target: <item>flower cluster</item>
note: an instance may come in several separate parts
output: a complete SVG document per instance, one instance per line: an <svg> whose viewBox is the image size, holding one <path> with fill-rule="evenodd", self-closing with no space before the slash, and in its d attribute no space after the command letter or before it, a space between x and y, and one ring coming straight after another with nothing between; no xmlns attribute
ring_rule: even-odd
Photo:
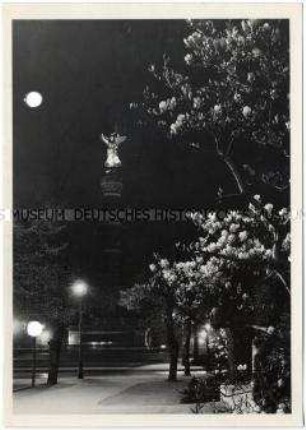
<svg viewBox="0 0 306 430"><path fill-rule="evenodd" d="M173 110L175 109L177 105L177 101L175 97L173 97L166 100L162 100L159 104L159 109L161 113L163 113L169 110Z"/></svg>
<svg viewBox="0 0 306 430"><path fill-rule="evenodd" d="M160 259L158 263L150 266L151 270L156 274L159 270L159 275L166 285L175 289L175 295L182 308L188 297L192 297L193 306L199 306L201 300L211 301L214 296L217 301L221 298L220 291L224 291L227 297L229 291L236 291L238 301L237 306L243 308L250 298L249 290L251 286L249 282L254 284L262 282L271 268L275 267L275 250L276 242L279 238L278 230L289 227L289 214L286 208L277 211L271 203L264 204L259 195L255 195L246 213L235 210L230 210L220 219L215 211L210 213L205 217L202 213L191 213L189 217L202 233L199 238L190 245L189 260L171 263L164 259ZM290 234L286 233L281 240L281 252L288 255L290 246ZM247 284L242 280L248 279ZM235 279L239 280L238 285Z"/></svg>
<svg viewBox="0 0 306 430"><path fill-rule="evenodd" d="M173 134L173 135L178 133L183 129L187 122L187 116L184 114L179 114L177 117L175 122L171 124L170 129L170 133Z"/></svg>

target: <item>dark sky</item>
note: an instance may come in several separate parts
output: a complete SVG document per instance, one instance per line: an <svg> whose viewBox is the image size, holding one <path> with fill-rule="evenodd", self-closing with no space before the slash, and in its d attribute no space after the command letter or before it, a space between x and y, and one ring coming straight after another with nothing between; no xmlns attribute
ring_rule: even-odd
<svg viewBox="0 0 306 430"><path fill-rule="evenodd" d="M117 120L128 133L128 140L122 149L128 201L143 204L164 203L171 206L203 202L203 183L208 193L210 182L215 192L216 180L222 181L221 172L216 173L211 167L211 160L206 153L201 160L197 154L182 150L159 138L155 140L152 136L132 129L129 123L129 103L140 98L148 79L147 67L151 63L160 61L165 51L173 57L182 56L184 23L179 21L15 21L14 26L14 195L16 206L42 205L52 199L67 205L98 205L101 201L99 182L103 165L103 147L99 137L100 133L110 131ZM43 94L44 103L38 110L30 110L23 102L24 95L31 90L38 90Z"/></svg>
<svg viewBox="0 0 306 430"><path fill-rule="evenodd" d="M99 136L102 132L111 132L116 121L128 138L122 148L124 192L121 205L147 207L179 207L204 206L213 200L220 183L226 182L226 172L210 152L200 154L178 147L156 134L134 129L128 107L130 102L140 99L148 78L147 69L149 64L161 61L164 51L175 59L182 57L183 49L184 22L178 21L15 21L13 27L14 141L14 207L29 207L46 206L51 201L66 207L89 206L100 207L103 203L99 182L102 174L105 155ZM130 225L125 234L126 255L123 269L135 275L143 261L148 259L154 249L166 247L175 239L180 237L182 226L152 225ZM99 252L101 244L94 242L91 226L85 226L75 234L72 248L76 266L87 267L93 272L98 265L93 257ZM23 102L24 94L34 90L40 91L45 99L42 107L31 111ZM85 263L84 255L89 255Z"/></svg>

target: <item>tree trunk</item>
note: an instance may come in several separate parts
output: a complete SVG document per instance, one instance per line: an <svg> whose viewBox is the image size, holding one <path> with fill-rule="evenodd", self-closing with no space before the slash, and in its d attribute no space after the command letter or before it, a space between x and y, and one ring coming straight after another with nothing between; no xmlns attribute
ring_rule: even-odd
<svg viewBox="0 0 306 430"><path fill-rule="evenodd" d="M193 361L196 365L199 361L199 345L198 330L198 326L196 323L194 326L194 336L193 355Z"/></svg>
<svg viewBox="0 0 306 430"><path fill-rule="evenodd" d="M178 342L176 338L174 322L172 313L174 308L169 304L167 307L167 318L166 322L167 328L167 339L169 354L169 359L170 359L168 379L170 381L177 381L177 371L178 359L179 347Z"/></svg>
<svg viewBox="0 0 306 430"><path fill-rule="evenodd" d="M229 374L230 382L235 383L236 379L236 365L235 361L234 344L234 339L233 332L231 328L225 328L226 332L228 349L228 354Z"/></svg>
<svg viewBox="0 0 306 430"><path fill-rule="evenodd" d="M185 324L185 336L184 347L183 358L184 372L186 376L190 376L191 375L190 370L190 352L191 332L191 321L192 320L188 319Z"/></svg>
<svg viewBox="0 0 306 430"><path fill-rule="evenodd" d="M256 403L259 403L262 396L262 391L261 393L262 387L261 379L262 377L261 366L260 353L261 349L260 348L260 342L259 337L255 336L252 341L252 392L253 398Z"/></svg>
<svg viewBox="0 0 306 430"><path fill-rule="evenodd" d="M57 384L61 348L63 340L64 334L64 328L60 327L55 330L53 339L49 343L49 361L48 376L47 385L51 386Z"/></svg>

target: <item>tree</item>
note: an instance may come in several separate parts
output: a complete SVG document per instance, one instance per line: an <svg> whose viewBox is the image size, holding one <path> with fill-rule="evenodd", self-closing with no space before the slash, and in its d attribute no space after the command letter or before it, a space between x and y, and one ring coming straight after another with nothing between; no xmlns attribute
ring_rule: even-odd
<svg viewBox="0 0 306 430"><path fill-rule="evenodd" d="M168 286L173 288L174 292L174 298L176 317L180 322L184 329L183 362L186 376L190 376L190 346L192 334L192 325L195 325L195 332L199 323L203 322L208 315L209 303L209 297L205 289L205 285L201 283L200 275L195 269L198 263L193 260L184 260L186 261L174 262L162 271L162 275ZM156 265L151 268L156 271ZM196 334L193 341L196 342Z"/></svg>
<svg viewBox="0 0 306 430"><path fill-rule="evenodd" d="M57 383L60 352L68 321L71 315L71 310L68 306L65 292L70 273L67 254L68 246L65 224L45 221L34 221L30 222L16 221L14 225L14 269L13 273L14 285L14 309L27 320L35 315L42 316L52 330L52 337L49 343L50 357L47 385L53 385Z"/></svg>
<svg viewBox="0 0 306 430"><path fill-rule="evenodd" d="M198 279L199 285L206 285L206 301L211 304L211 321L215 326L225 328L227 332L227 348L231 381L236 381L236 365L234 349L235 330L243 328L251 329L258 349L254 361L254 399L264 411L274 412L279 408L289 411L290 407L290 327L290 232L289 213L286 207L278 210L270 203L264 204L259 195L255 195L249 206L248 212L236 211L228 211L223 218L218 218L218 212L212 212L206 217L198 213L191 214L191 218L200 230L200 238L190 245L190 259L195 262L194 269L200 275Z"/></svg>
<svg viewBox="0 0 306 430"><path fill-rule="evenodd" d="M155 274L150 279L148 283L134 286L133 288L123 293L123 297L125 297L125 302L128 303L131 310L131 306L142 307L144 303L152 302L155 309L160 304L166 327L167 343L170 359L168 379L170 381L177 381L177 368L179 349L179 344L176 331L175 310L175 293L173 287L165 282L164 277L165 271L169 265L168 260L162 258L156 267L154 264L154 270ZM122 305L124 302L121 301Z"/></svg>
<svg viewBox="0 0 306 430"><path fill-rule="evenodd" d="M151 65L149 69L152 75L152 80L144 91L144 99L141 105L145 114L144 118L153 120L169 138L187 145L196 150L213 150L229 172L236 186L236 195L254 194L254 188L262 187L267 194L282 193L286 198L289 187L289 60L289 35L287 20L197 20L188 23L187 34L184 40L186 51L183 64L172 64L170 58L165 55L162 66ZM218 196L224 198L222 186Z"/></svg>
<svg viewBox="0 0 306 430"><path fill-rule="evenodd" d="M190 346L192 331L192 324L201 322L208 314L208 296L204 286L199 282L200 274L195 270L196 266L196 261L183 261L171 263L167 258L161 258L155 253L155 260L149 267L152 275L147 283L141 284L137 284L133 287L121 293L121 304L129 309L137 310L141 309L148 319L152 315L161 314L161 318L165 322L167 337L167 342L170 360L169 375L168 380L177 380L177 368L180 345L178 333L180 327L183 327L185 332L184 340L183 361L186 376L190 376Z"/></svg>
<svg viewBox="0 0 306 430"><path fill-rule="evenodd" d="M150 340L147 336L151 331L156 329L161 333L161 328L164 329L164 325L165 317L162 298L152 292L152 288L149 282L137 283L126 290L120 292L119 306L125 308L128 312L132 312L134 317L138 319L142 324L142 328L146 331L146 337L145 342L147 346L150 346Z"/></svg>

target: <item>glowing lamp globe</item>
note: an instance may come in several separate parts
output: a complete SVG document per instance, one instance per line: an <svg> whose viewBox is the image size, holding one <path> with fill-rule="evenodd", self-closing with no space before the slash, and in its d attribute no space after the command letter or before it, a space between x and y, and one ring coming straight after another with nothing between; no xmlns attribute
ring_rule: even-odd
<svg viewBox="0 0 306 430"><path fill-rule="evenodd" d="M79 280L75 282L74 283L71 288L73 293L76 297L82 297L86 295L88 290L88 286L85 281Z"/></svg>
<svg viewBox="0 0 306 430"><path fill-rule="evenodd" d="M39 107L42 104L43 100L42 94L36 91L32 91L32 92L27 93L24 98L24 101L27 106L34 109L35 108Z"/></svg>
<svg viewBox="0 0 306 430"><path fill-rule="evenodd" d="M43 325L37 321L30 321L27 326L27 332L29 336L33 337L37 337L41 334L43 329Z"/></svg>

